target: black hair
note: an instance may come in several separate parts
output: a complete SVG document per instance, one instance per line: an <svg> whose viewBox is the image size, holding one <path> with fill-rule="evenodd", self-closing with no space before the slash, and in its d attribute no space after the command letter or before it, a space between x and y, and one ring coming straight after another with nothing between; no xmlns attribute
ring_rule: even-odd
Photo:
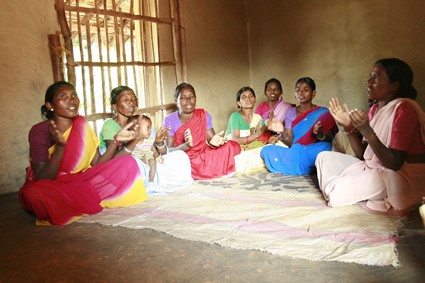
<svg viewBox="0 0 425 283"><path fill-rule="evenodd" d="M298 79L295 85L295 87L296 87L298 83L302 82L306 83L311 87L312 91L315 91L316 89L316 85L314 81L314 80L309 77L303 77L299 79Z"/></svg>
<svg viewBox="0 0 425 283"><path fill-rule="evenodd" d="M269 79L268 81L266 81L264 89L265 92L267 90L267 86L271 83L276 83L281 91L283 91L281 83L278 79L274 78Z"/></svg>
<svg viewBox="0 0 425 283"><path fill-rule="evenodd" d="M117 103L118 97L120 94L122 92L127 90L128 91L132 91L134 93L133 89L127 86L117 86L119 87L115 87L111 92L110 97L110 105L113 105ZM136 98L137 100L137 97Z"/></svg>
<svg viewBox="0 0 425 283"><path fill-rule="evenodd" d="M412 70L408 64L401 60L397 58L388 58L384 59L381 59L376 62L375 65L379 64L383 67L391 82L399 82L400 86L397 92L397 97L404 98L410 98L415 100L417 96L417 91L412 85L414 76Z"/></svg>
<svg viewBox="0 0 425 283"><path fill-rule="evenodd" d="M57 81L48 87L45 94L45 102L41 107L41 113L42 117L49 120L53 118L53 112L49 110L45 104L48 102L53 104L53 100L55 95L60 87L64 86L68 86L75 90L75 89L74 85L68 82L64 81Z"/></svg>
<svg viewBox="0 0 425 283"><path fill-rule="evenodd" d="M245 86L245 87L240 88L237 93L236 96L236 101L239 102L240 100L240 98L243 92L247 91L251 91L255 98L256 96L254 90L250 87L249 86Z"/></svg>
<svg viewBox="0 0 425 283"><path fill-rule="evenodd" d="M176 102L180 94L180 92L184 89L188 88L192 90L196 97L196 94L194 88L191 84L187 83L183 83L179 84L176 88L174 92L174 98Z"/></svg>

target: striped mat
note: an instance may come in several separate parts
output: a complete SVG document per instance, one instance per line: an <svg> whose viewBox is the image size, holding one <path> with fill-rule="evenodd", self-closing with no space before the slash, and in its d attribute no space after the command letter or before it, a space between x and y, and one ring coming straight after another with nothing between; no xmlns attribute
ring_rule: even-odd
<svg viewBox="0 0 425 283"><path fill-rule="evenodd" d="M328 208L316 184L315 176L288 176L263 172L259 172L205 181L196 181L188 188L169 195L153 195L145 202L128 208L106 209L101 213L82 218L79 222L94 223L138 229L149 229L163 232L178 238L215 244L236 249L254 249L277 255L314 261L334 261L383 266L390 265L399 266L396 248L398 239L397 234L403 219L397 216L372 215L366 212L359 206L350 206L334 208Z"/></svg>

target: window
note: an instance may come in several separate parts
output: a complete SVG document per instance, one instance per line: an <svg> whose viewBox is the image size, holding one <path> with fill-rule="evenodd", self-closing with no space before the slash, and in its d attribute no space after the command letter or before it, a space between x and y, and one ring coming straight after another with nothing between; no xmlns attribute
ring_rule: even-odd
<svg viewBox="0 0 425 283"><path fill-rule="evenodd" d="M81 100L80 109L80 114L86 116L94 128L98 132L105 118L110 116L111 111L109 103L110 92L115 86L126 85L132 88L138 97L139 112L148 112L154 123L155 127L159 127L167 110L174 107L172 92L176 85L185 80L184 53L182 46L184 40L183 29L181 23L180 0L55 0L55 4L61 29L60 34L56 40L62 47L62 58L56 71L56 79L64 79L74 83Z"/></svg>

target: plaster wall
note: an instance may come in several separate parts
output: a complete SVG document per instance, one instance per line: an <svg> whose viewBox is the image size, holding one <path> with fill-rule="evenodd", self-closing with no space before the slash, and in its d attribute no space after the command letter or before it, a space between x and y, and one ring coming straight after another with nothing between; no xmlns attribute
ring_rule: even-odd
<svg viewBox="0 0 425 283"><path fill-rule="evenodd" d="M184 22L186 37L187 69L188 82L194 86L197 96L197 107L206 109L211 115L213 119L213 125L216 132L225 131L227 127L227 121L231 113L237 110L236 93L241 87L251 84L250 78L249 53L246 23L246 4L244 0L183 0Z"/></svg>
<svg viewBox="0 0 425 283"><path fill-rule="evenodd" d="M52 70L48 45L48 34L54 33L59 30L53 0L22 0L18 1L1 1L0 18L0 32L2 40L0 42L0 104L2 131L0 142L0 193L17 191L24 180L25 168L28 164L28 133L31 126L41 120L40 108L44 101L44 94L47 86L53 82Z"/></svg>
<svg viewBox="0 0 425 283"><path fill-rule="evenodd" d="M331 97L338 97L347 102L350 107L367 109L367 79L374 62L382 58L397 57L407 62L413 70L415 75L414 85L418 92L418 101L425 110L425 38L421 35L425 35L425 3L421 0L376 0L372 1L362 0L292 0L288 1L274 0L247 0L249 35L249 44L251 51L251 61L252 85L257 92L263 93L265 81L272 77L280 78L284 89L284 99L296 103L294 96L294 88L296 80L307 75L315 80L317 88L316 104L326 106ZM258 96L257 103L265 101L265 95Z"/></svg>

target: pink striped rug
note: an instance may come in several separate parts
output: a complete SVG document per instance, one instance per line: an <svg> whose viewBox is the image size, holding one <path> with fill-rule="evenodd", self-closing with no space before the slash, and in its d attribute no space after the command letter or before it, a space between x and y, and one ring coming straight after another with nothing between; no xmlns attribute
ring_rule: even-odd
<svg viewBox="0 0 425 283"><path fill-rule="evenodd" d="M82 218L80 222L126 227L133 229L150 229L163 232L179 238L210 243L236 249L254 249L278 255L315 261L334 261L383 266L390 265L395 266L399 265L396 249L398 239L397 232L401 225L403 218L395 216L371 215L358 206L350 206L335 208L327 207L316 185L314 176L286 176L264 172L245 175L239 175L207 181L196 181L191 187L166 196L152 196L144 203L127 208L105 209L102 213Z"/></svg>

